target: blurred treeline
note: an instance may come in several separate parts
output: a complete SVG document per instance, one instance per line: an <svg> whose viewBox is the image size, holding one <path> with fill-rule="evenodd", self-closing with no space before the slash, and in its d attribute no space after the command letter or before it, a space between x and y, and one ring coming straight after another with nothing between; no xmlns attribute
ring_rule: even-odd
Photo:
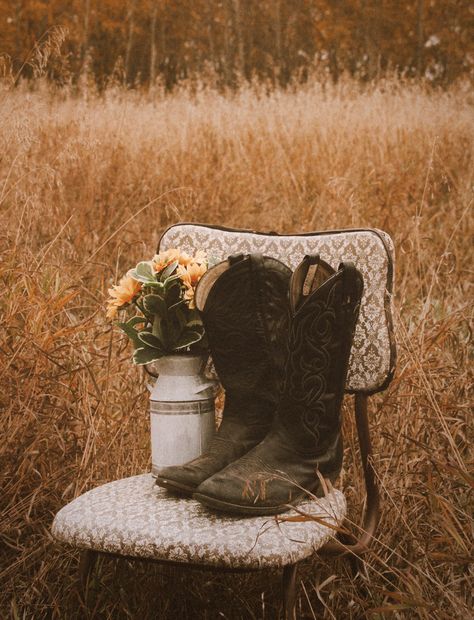
<svg viewBox="0 0 474 620"><path fill-rule="evenodd" d="M304 81L312 71L324 72L335 81L344 73L366 80L391 72L423 77L435 83L446 84L474 69L474 2L468 0L238 0L0 0L0 52L3 56L2 70L29 76L34 74L34 63L28 62L50 39L51 27L62 26L68 31L60 54L51 49L42 50L49 58L47 72L52 79L73 81L87 71L101 86L116 78L127 84L153 84L159 79L168 89L181 80L205 75L223 85L234 85L243 79L262 79L283 85L292 80Z"/></svg>

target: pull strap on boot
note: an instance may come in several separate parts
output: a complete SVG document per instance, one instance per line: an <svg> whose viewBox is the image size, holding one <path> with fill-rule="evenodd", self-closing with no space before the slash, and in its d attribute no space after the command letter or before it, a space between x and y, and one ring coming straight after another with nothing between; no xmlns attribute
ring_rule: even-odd
<svg viewBox="0 0 474 620"><path fill-rule="evenodd" d="M190 496L202 482L246 453L261 441L271 428L277 405L284 364L284 346L287 336L287 298L291 270L278 260L256 254L232 256L212 268L201 278L195 293L196 305L203 319L215 368L225 391L225 403L221 424L209 447L203 455L182 466L167 467L158 472L157 485Z"/></svg>
<svg viewBox="0 0 474 620"><path fill-rule="evenodd" d="M338 476L342 463L341 410L351 346L363 288L362 276L352 263L342 263L337 273L317 256L306 256L294 272L290 285L290 324L284 384L275 421L270 432L263 441L240 459L202 483L194 496L205 505L228 512L253 515L263 515L283 512L309 492L316 493L321 491L318 473L332 481Z"/></svg>

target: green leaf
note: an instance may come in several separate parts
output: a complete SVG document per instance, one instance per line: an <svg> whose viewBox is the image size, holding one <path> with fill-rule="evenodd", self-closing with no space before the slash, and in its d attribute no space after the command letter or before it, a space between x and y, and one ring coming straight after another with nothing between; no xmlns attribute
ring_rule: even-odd
<svg viewBox="0 0 474 620"><path fill-rule="evenodd" d="M170 307L182 300L181 291L181 285L177 281L173 281L170 287L165 287L165 295L167 306Z"/></svg>
<svg viewBox="0 0 474 620"><path fill-rule="evenodd" d="M160 281L164 283L166 279L170 277L173 272L174 272L178 265L178 261L174 261L168 265L160 274Z"/></svg>
<svg viewBox="0 0 474 620"><path fill-rule="evenodd" d="M189 328L193 328L197 331L203 330L204 328L203 324L201 319L191 319L191 320L187 322L186 326Z"/></svg>
<svg viewBox="0 0 474 620"><path fill-rule="evenodd" d="M175 304L175 315L179 326L179 330L181 334L185 329L187 325L187 318L185 310L182 307Z"/></svg>
<svg viewBox="0 0 474 620"><path fill-rule="evenodd" d="M144 365L156 361L162 357L162 354L156 349L146 346L136 349L133 355L133 362L137 365Z"/></svg>
<svg viewBox="0 0 474 620"><path fill-rule="evenodd" d="M180 280L180 276L177 274L174 275L169 277L164 280L163 283L165 290L171 289L173 285L178 284L179 284L178 280Z"/></svg>
<svg viewBox="0 0 474 620"><path fill-rule="evenodd" d="M138 263L135 269L138 275L148 279L153 280L155 279L155 273L153 268L149 261L143 261L139 263Z"/></svg>
<svg viewBox="0 0 474 620"><path fill-rule="evenodd" d="M154 317L152 327L152 331L153 335L159 338L162 342L164 341L163 336L161 324L163 319L158 315L154 315Z"/></svg>
<svg viewBox="0 0 474 620"><path fill-rule="evenodd" d="M135 348L142 346L142 344L138 337L139 332L128 322L117 322L118 327L120 327L125 334L129 337L133 344Z"/></svg>
<svg viewBox="0 0 474 620"><path fill-rule="evenodd" d="M196 331L186 329L181 335L174 349L179 350L187 348L193 344L198 342L203 338L203 334Z"/></svg>
<svg viewBox="0 0 474 620"><path fill-rule="evenodd" d="M169 349L173 350L175 348L175 344L179 339L183 330L183 329L176 320L169 320L165 322L166 330L166 338L167 344Z"/></svg>
<svg viewBox="0 0 474 620"><path fill-rule="evenodd" d="M146 311L152 314L160 315L161 316L165 316L167 312L167 306L165 300L161 295L155 294L150 294L143 297L143 305Z"/></svg>
<svg viewBox="0 0 474 620"><path fill-rule="evenodd" d="M131 318L126 322L127 324L128 325L133 327L134 326L141 323L146 323L147 321L146 317L140 316L138 315Z"/></svg>
<svg viewBox="0 0 474 620"><path fill-rule="evenodd" d="M200 313L195 309L188 311L187 327L196 330L194 331L199 331L204 330L204 328Z"/></svg>
<svg viewBox="0 0 474 620"><path fill-rule="evenodd" d="M150 284L156 282L155 273L152 266L149 262L142 261L133 269L129 271L127 275L138 281L146 284Z"/></svg>
<svg viewBox="0 0 474 620"><path fill-rule="evenodd" d="M155 280L154 281L148 280L150 281L147 281L145 286L150 288L153 289L157 289L160 293L164 291L164 287L163 283L160 282Z"/></svg>
<svg viewBox="0 0 474 620"><path fill-rule="evenodd" d="M161 341L158 337L153 334L149 332L143 331L139 333L138 337L142 344L144 344L151 348L159 350L161 354L164 354L164 349L163 345Z"/></svg>

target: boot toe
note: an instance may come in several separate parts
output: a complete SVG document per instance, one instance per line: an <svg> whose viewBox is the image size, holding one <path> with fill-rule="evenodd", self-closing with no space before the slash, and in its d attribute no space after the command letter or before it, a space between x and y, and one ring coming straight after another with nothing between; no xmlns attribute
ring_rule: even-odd
<svg viewBox="0 0 474 620"><path fill-rule="evenodd" d="M193 497L209 508L225 512L243 515L265 515L278 514L289 510L310 493L318 495L321 491L319 478L316 473L318 466L318 459L304 459L281 443L279 436L269 435L262 443L243 457L203 482L197 489Z"/></svg>
<svg viewBox="0 0 474 620"><path fill-rule="evenodd" d="M304 493L292 480L282 480L280 475L276 471L274 476L270 476L266 473L262 475L258 472L245 478L231 471L224 470L202 482L196 490L193 497L209 508L225 512L253 516L275 514L287 511Z"/></svg>
<svg viewBox="0 0 474 620"><path fill-rule="evenodd" d="M234 499L238 489L232 487L236 486L219 472L218 472L201 483L197 488L195 492L197 494L213 499L225 501L230 501Z"/></svg>
<svg viewBox="0 0 474 620"><path fill-rule="evenodd" d="M245 514L250 511L245 510L252 505L248 500L251 498L242 497L242 485L227 476L218 473L201 483L193 494L193 498L199 501L208 508L230 513Z"/></svg>
<svg viewBox="0 0 474 620"><path fill-rule="evenodd" d="M171 491L182 495L191 496L197 488L207 477L207 473L195 467L186 465L180 466L171 466L160 469L157 474L156 481L157 485Z"/></svg>

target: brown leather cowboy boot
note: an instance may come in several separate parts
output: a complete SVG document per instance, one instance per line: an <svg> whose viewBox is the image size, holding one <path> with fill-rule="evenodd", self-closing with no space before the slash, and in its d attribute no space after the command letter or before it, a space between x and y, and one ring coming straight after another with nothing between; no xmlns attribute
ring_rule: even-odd
<svg viewBox="0 0 474 620"><path fill-rule="evenodd" d="M318 473L332 481L337 477L342 465L341 408L348 368L349 356L363 288L362 276L352 263L342 263L337 273L318 257L307 256L293 274L290 284L290 306L291 314L284 386L274 425L264 440L244 456L202 483L193 496L207 506L223 511L249 515L275 514L286 511L309 491L317 494L321 491Z"/></svg>
<svg viewBox="0 0 474 620"><path fill-rule="evenodd" d="M188 496L206 479L246 453L263 439L270 429L276 409L285 360L284 347L287 337L287 303L290 269L278 260L257 254L234 256L210 269L200 280L195 293L196 306L201 313L216 371L225 390L225 403L221 424L207 451L203 455L185 465L162 468L156 480L158 485Z"/></svg>

